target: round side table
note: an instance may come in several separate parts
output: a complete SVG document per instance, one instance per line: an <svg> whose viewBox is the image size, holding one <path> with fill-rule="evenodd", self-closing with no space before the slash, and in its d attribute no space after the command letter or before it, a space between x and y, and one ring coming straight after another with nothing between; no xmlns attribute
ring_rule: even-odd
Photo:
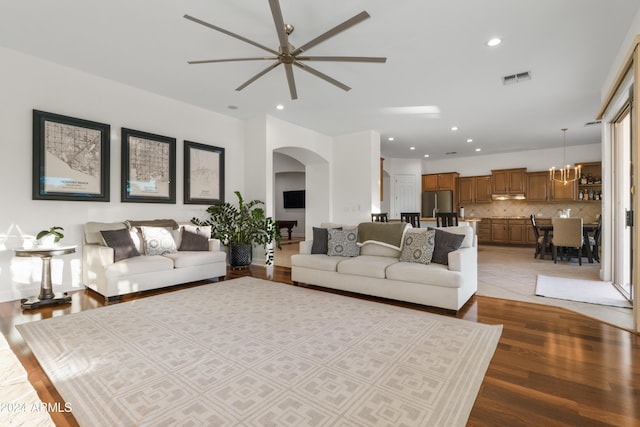
<svg viewBox="0 0 640 427"><path fill-rule="evenodd" d="M22 257L38 257L42 259L42 275L40 293L37 297L26 298L21 300L21 307L24 309L33 309L45 306L71 303L71 298L66 292L58 298L53 291L51 280L51 266L50 262L52 257L55 256L74 253L76 249L76 245L71 246L58 246L47 248L42 247L28 248L14 248L15 256Z"/></svg>

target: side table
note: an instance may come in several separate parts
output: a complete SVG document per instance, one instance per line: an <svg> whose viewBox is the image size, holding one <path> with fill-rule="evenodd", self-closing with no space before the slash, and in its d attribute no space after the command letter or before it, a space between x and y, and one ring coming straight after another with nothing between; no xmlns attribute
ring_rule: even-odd
<svg viewBox="0 0 640 427"><path fill-rule="evenodd" d="M74 253L76 249L76 245L71 246L58 246L47 248L42 247L28 248L14 248L15 256L22 257L38 257L42 259L42 272L41 287L39 296L27 298L21 300L21 307L24 309L33 309L45 306L71 303L71 298L66 292L58 298L53 291L51 280L51 266L50 262L52 257L55 256Z"/></svg>

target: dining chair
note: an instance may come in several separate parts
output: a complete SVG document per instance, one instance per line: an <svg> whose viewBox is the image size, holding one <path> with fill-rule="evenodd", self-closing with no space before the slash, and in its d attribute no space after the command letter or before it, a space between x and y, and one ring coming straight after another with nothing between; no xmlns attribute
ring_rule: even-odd
<svg viewBox="0 0 640 427"><path fill-rule="evenodd" d="M539 258L544 259L545 254L550 251L549 245L545 241L544 235L541 235L535 220L535 215L531 214L530 217L530 221L532 226L535 239L536 245L534 256L534 258L541 257Z"/></svg>
<svg viewBox="0 0 640 427"><path fill-rule="evenodd" d="M437 227L458 226L458 216L457 212L437 212L436 217Z"/></svg>
<svg viewBox="0 0 640 427"><path fill-rule="evenodd" d="M388 222L388 214L386 213L371 213L371 218L372 222Z"/></svg>
<svg viewBox="0 0 640 427"><path fill-rule="evenodd" d="M401 220L401 221L409 223L415 228L420 228L420 213L418 212L401 212L400 216Z"/></svg>
<svg viewBox="0 0 640 427"><path fill-rule="evenodd" d="M553 237L551 238L552 252L554 263L557 263L557 257L559 248L562 248L562 253L567 256L567 260L571 258L571 253L568 249L577 249L578 255L579 265L582 265L583 230L583 219L579 217L575 218L564 218L554 217L552 218L553 232Z"/></svg>
<svg viewBox="0 0 640 427"><path fill-rule="evenodd" d="M599 256L599 242L601 235L601 215L598 216L597 226L592 237L590 234L588 237L588 243L591 248L591 253L594 260L600 263Z"/></svg>

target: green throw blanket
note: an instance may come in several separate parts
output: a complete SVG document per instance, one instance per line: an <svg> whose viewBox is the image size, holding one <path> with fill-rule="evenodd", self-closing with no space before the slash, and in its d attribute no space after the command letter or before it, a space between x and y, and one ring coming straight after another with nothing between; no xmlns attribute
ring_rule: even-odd
<svg viewBox="0 0 640 427"><path fill-rule="evenodd" d="M383 244L399 250L401 249L402 239L404 230L407 224L403 222L381 223L383 222L366 222L358 224L358 243L373 242Z"/></svg>

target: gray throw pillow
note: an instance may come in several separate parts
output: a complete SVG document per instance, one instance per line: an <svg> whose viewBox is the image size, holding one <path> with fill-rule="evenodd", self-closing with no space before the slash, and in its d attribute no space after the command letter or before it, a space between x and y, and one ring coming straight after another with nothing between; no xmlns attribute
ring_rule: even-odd
<svg viewBox="0 0 640 427"><path fill-rule="evenodd" d="M180 244L179 251L209 251L209 240L211 233L211 227L207 226L203 227L197 226L187 226L183 226L181 243Z"/></svg>
<svg viewBox="0 0 640 427"><path fill-rule="evenodd" d="M435 230L435 246L431 262L446 265L448 265L448 253L457 250L461 245L465 236L437 229L429 228L431 230Z"/></svg>
<svg viewBox="0 0 640 427"><path fill-rule="evenodd" d="M328 250L327 255L332 256L354 257L359 255L359 248L357 245L358 232L357 228L345 230L333 229L328 229Z"/></svg>
<svg viewBox="0 0 640 427"><path fill-rule="evenodd" d="M119 229L117 230L104 230L100 232L107 246L114 249L114 261L116 262L125 259L138 256L140 255L131 237L129 230L125 229Z"/></svg>
<svg viewBox="0 0 640 427"><path fill-rule="evenodd" d="M328 228L313 227L313 241L311 250L311 254L328 254ZM340 230L343 228L338 227L334 229Z"/></svg>
<svg viewBox="0 0 640 427"><path fill-rule="evenodd" d="M400 259L401 262L412 262L416 263L429 264L431 263L435 244L435 231L430 229L426 231L421 231L407 230L405 234Z"/></svg>

